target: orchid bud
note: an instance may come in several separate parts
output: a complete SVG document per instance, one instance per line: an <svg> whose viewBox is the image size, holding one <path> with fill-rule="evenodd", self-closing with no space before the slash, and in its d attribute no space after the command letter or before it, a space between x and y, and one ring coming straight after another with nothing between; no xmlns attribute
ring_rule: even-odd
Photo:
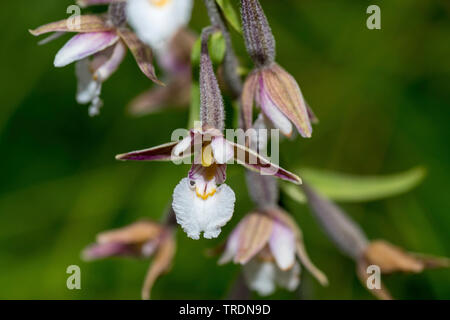
<svg viewBox="0 0 450 320"><path fill-rule="evenodd" d="M213 67L208 48L208 38L214 30L213 28L205 28L202 33L201 46L200 73L200 85L201 111L201 116L202 126L205 128L214 128L222 131L224 128L224 107L222 98L217 79L214 73Z"/></svg>
<svg viewBox="0 0 450 320"><path fill-rule="evenodd" d="M248 52L256 66L258 67L270 65L275 60L275 40L268 22L263 10L258 0L241 0L241 13L243 25L243 30L246 47Z"/></svg>

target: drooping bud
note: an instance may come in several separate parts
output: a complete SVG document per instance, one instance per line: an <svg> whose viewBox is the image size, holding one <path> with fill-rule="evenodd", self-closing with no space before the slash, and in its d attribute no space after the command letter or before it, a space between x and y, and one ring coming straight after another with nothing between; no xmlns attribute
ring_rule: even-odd
<svg viewBox="0 0 450 320"><path fill-rule="evenodd" d="M302 186L312 212L324 229L327 234L335 244L343 253L356 261L360 258L367 247L369 242L362 229L336 205L315 192L311 187L304 183Z"/></svg>
<svg viewBox="0 0 450 320"><path fill-rule="evenodd" d="M241 12L244 37L247 50L253 61L257 67L268 65L275 61L275 40L268 22L263 10L258 0L241 0Z"/></svg>
<svg viewBox="0 0 450 320"><path fill-rule="evenodd" d="M201 45L200 74L200 88L201 108L200 113L203 128L211 127L222 131L224 128L224 107L222 98L217 79L214 73L214 71L208 48L208 41L209 37L215 29L207 26L202 32Z"/></svg>
<svg viewBox="0 0 450 320"><path fill-rule="evenodd" d="M125 2L112 2L109 6L108 10L108 14L109 20L115 27L119 27L123 26L126 22L127 21L126 10L127 3Z"/></svg>

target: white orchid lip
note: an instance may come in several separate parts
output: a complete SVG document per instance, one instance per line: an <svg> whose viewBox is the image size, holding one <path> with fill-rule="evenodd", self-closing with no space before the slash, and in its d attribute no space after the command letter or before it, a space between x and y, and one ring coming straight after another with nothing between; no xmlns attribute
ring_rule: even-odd
<svg viewBox="0 0 450 320"><path fill-rule="evenodd" d="M129 0L126 8L128 21L137 33L139 38L154 49L162 50L179 29L187 25L190 19L193 4L193 0Z"/></svg>
<svg viewBox="0 0 450 320"><path fill-rule="evenodd" d="M189 178L184 178L176 187L173 194L173 201L172 206L176 214L177 221L191 239L199 239L202 232L204 237L208 239L215 238L220 234L222 228L232 217L234 209L235 195L231 188L225 184L218 187L213 197L208 197L205 201L196 195L196 191L192 189Z"/></svg>

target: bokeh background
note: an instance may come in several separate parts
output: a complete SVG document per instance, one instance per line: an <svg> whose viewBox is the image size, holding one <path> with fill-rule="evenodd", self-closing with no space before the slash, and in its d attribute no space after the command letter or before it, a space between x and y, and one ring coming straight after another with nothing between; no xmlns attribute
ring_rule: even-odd
<svg viewBox="0 0 450 320"><path fill-rule="evenodd" d="M57 70L52 65L54 55L68 37L41 47L26 30L66 17L66 8L73 2L56 0L3 2L1 11L0 90L0 299L138 299L141 285L149 261L116 259L87 263L80 260L80 251L95 238L97 232L127 224L144 217L159 219L167 205L174 187L187 172L188 166L175 166L170 163L120 163L114 160L115 154L159 144L168 140L173 129L185 127L188 117L188 111L172 110L137 119L126 115L125 107L132 98L151 84L139 71L130 54L119 70L104 86L103 95L106 104L98 118L88 118L86 106L77 105L74 98L76 87L73 65ZM364 175L389 174L420 165L427 167L428 176L420 186L408 194L363 204L342 204L352 217L360 223L371 238L383 238L412 251L450 256L450 199L448 195L450 175L449 124L450 78L450 4L447 0L373 1L279 1L261 0L277 40L278 62L294 75L321 121L310 140L283 141L281 148L283 165L289 169L306 166ZM252 206L245 189L243 168L229 167L228 183L237 193L235 216L217 240L190 241L182 231L178 232L178 248L173 270L156 283L153 293L155 299L218 299L226 296L239 272L235 265L216 266L216 258L205 257L205 250L222 242L231 229ZM302 227L307 247L313 260L329 276L330 286L323 289L304 271L301 295L306 298L329 299L373 299L360 285L355 275L353 262L339 254L318 226L307 208L283 196L282 201ZM450 275L448 270L436 270L417 275L394 275L383 279L396 298L450 299ZM69 291L66 287L66 267L73 264L80 265L82 272L82 290ZM366 29L366 7L371 4L381 5L382 31ZM202 1L196 0L191 27L198 32L208 23ZM235 45L244 65L251 66L239 36L234 34ZM298 295L281 291L270 298L296 299Z"/></svg>

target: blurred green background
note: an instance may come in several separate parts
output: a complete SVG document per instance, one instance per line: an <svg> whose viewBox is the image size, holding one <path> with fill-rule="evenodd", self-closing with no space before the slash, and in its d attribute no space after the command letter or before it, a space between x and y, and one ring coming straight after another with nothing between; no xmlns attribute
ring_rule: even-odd
<svg viewBox="0 0 450 320"><path fill-rule="evenodd" d="M143 217L159 219L166 207L174 187L187 172L188 166L175 166L170 163L120 163L114 160L115 154L167 142L173 129L185 127L189 112L173 110L137 119L126 115L125 107L132 98L151 84L139 71L130 54L117 73L104 85L103 96L105 105L99 117L89 119L86 106L77 105L74 98L76 87L73 65L57 70L52 65L54 55L68 37L41 47L26 30L66 17L66 8L73 2L56 0L22 1L4 2L0 20L2 39L0 58L1 79L0 140L0 299L138 299L141 285L149 261L115 259L89 263L80 260L80 251L95 238L97 232L127 224ZM310 140L283 141L281 148L283 166L291 169L301 166L315 167L363 175L386 174L405 170L418 165L426 166L429 174L423 184L409 194L363 204L342 204L351 216L360 223L371 238L384 238L411 251L450 256L450 199L448 195L450 175L449 124L450 78L450 2L446 0L374 1L279 1L261 0L277 40L277 59L298 81L305 96L321 120ZM222 242L231 229L252 206L246 192L242 167L229 166L227 182L237 194L235 217L224 230L220 239L193 241L178 231L178 248L173 270L156 283L152 294L155 299L218 299L226 296L240 269L233 265L218 267L214 258L205 257L205 250ZM308 209L283 196L282 201L303 228L307 247L313 260L329 276L330 286L322 289L305 270L303 274L302 297L322 299L373 299L357 281L352 261L340 255L315 222ZM394 275L383 279L396 298L450 299L450 274L448 270L432 270L419 275ZM80 265L82 272L82 290L69 291L66 287L66 267L73 264ZM371 3L381 6L382 30L368 30L366 9ZM198 32L208 23L202 1L196 0L191 27ZM238 35L234 34L235 45L244 65L251 66ZM298 295L280 291L270 298L294 299Z"/></svg>

